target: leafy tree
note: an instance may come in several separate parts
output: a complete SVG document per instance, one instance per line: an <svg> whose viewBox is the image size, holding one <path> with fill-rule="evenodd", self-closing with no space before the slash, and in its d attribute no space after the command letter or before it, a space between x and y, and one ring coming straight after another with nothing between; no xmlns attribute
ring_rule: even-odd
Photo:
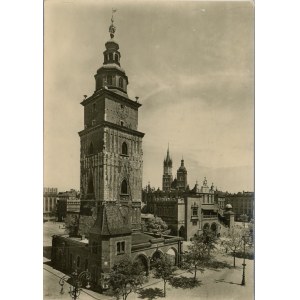
<svg viewBox="0 0 300 300"><path fill-rule="evenodd" d="M165 221L164 221L159 217L154 217L150 219L149 220L149 221L145 223L144 230L145 228L145 231L162 234L169 234L171 230L168 230L168 226Z"/></svg>
<svg viewBox="0 0 300 300"><path fill-rule="evenodd" d="M215 232L211 230L207 229L208 230L204 230L203 234L200 236L203 240L203 242L206 246L208 253L209 257L212 258L212 251L216 249L217 241L217 237Z"/></svg>
<svg viewBox="0 0 300 300"><path fill-rule="evenodd" d="M241 251L243 241L242 236L243 238L243 231L241 230L239 230L233 227L232 229L231 227L225 235L225 238L223 242L223 246L227 249L229 248L232 252L234 260L233 266L235 267L235 262L236 254L240 249Z"/></svg>
<svg viewBox="0 0 300 300"><path fill-rule="evenodd" d="M71 236L77 236L78 234L79 223L79 219L77 215L73 216L75 217L71 216L67 217L65 220L65 224L66 232Z"/></svg>
<svg viewBox="0 0 300 300"><path fill-rule="evenodd" d="M154 277L157 278L162 279L164 283L164 297L166 297L166 283L172 279L173 278L173 274L176 269L168 255L163 255L163 256L155 260L154 265L153 263L154 273Z"/></svg>
<svg viewBox="0 0 300 300"><path fill-rule="evenodd" d="M133 261L129 258L125 258L116 264L115 264L111 271L110 276L109 282L112 289L118 300L121 295L123 300L126 300L129 294L136 291L144 282L146 278L144 275L144 270L140 263L136 261Z"/></svg>
<svg viewBox="0 0 300 300"><path fill-rule="evenodd" d="M212 257L212 250L216 248L216 238L214 233L208 230L203 232L200 236L196 236L192 241L192 244L188 246L188 251L184 254L183 259L183 267L193 273L194 273L194 282L196 282L197 273L198 269L202 274L205 269L204 269L207 264L211 261Z"/></svg>

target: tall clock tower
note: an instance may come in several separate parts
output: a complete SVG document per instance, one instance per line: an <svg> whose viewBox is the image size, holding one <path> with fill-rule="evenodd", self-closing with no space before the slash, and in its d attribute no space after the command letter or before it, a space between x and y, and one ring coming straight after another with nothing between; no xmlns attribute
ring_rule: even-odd
<svg viewBox="0 0 300 300"><path fill-rule="evenodd" d="M108 203L129 207L130 221L132 230L139 230L141 226L140 215L141 211L142 171L142 140L144 133L138 131L138 110L141 105L137 101L129 99L127 94L128 78L120 63L121 57L118 44L114 38L116 28L113 19L109 29L111 39L106 42L105 47L103 64L97 71L95 78L95 91L90 97L86 97L81 103L84 108L84 129L79 132L80 140L80 180L81 202L79 228L79 233L87 235L94 223L101 205Z"/></svg>

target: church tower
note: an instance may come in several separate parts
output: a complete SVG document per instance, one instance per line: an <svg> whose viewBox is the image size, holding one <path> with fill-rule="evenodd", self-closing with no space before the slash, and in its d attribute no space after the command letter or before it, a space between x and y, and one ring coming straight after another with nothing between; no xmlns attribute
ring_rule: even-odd
<svg viewBox="0 0 300 300"><path fill-rule="evenodd" d="M163 163L163 169L162 186L162 190L164 191L168 191L171 189L171 185L173 181L172 170L172 160L169 153L169 147L168 145L167 155Z"/></svg>
<svg viewBox="0 0 300 300"><path fill-rule="evenodd" d="M178 169L177 172L177 188L184 191L186 189L187 185L187 171L185 165L184 167L184 162L183 157L181 161L181 165Z"/></svg>
<svg viewBox="0 0 300 300"><path fill-rule="evenodd" d="M130 220L132 230L139 230L141 226L140 215L141 211L142 173L142 140L144 133L138 131L138 110L141 105L137 100L131 100L127 94L128 78L120 63L121 57L118 44L114 38L116 29L112 15L111 24L109 28L110 38L105 45L103 65L97 71L95 78L95 91L90 97L86 97L81 103L84 108L84 129L79 132L80 140L80 184L81 200L79 234L87 235L94 224L100 207L108 203L129 208Z"/></svg>

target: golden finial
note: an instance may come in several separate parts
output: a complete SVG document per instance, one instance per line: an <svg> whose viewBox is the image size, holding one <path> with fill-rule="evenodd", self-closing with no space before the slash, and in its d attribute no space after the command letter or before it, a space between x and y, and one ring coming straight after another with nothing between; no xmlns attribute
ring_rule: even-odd
<svg viewBox="0 0 300 300"><path fill-rule="evenodd" d="M116 9L112 9L111 26L110 24L109 31L111 39L113 39L116 29L116 26L114 24L114 13L118 10Z"/></svg>

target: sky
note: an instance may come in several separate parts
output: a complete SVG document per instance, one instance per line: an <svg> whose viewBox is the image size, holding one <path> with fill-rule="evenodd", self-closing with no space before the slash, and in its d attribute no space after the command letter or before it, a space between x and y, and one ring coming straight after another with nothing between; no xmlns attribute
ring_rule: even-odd
<svg viewBox="0 0 300 300"><path fill-rule="evenodd" d="M139 1L123 2L110 1L108 5L103 1L59 1L51 0L44 3L44 186L57 188L61 191L72 188L79 189L80 167L80 142L78 134L83 128L83 108L80 104L84 95L91 95L95 89L94 75L103 62L104 45L109 38L108 28L110 24L111 12L112 7L116 8L115 19L116 30L115 39L119 44L121 55L121 65L125 70L129 79L128 94L132 100L137 95L142 106L139 110L139 131L144 132L143 145L143 187L149 182L152 186L161 187L163 162L169 144L171 156L173 160L173 176L175 176L183 156L188 173L188 182L191 188L197 182L202 183L204 177L220 190L233 192L254 190L254 10L252 1L236 2L187 2Z"/></svg>

